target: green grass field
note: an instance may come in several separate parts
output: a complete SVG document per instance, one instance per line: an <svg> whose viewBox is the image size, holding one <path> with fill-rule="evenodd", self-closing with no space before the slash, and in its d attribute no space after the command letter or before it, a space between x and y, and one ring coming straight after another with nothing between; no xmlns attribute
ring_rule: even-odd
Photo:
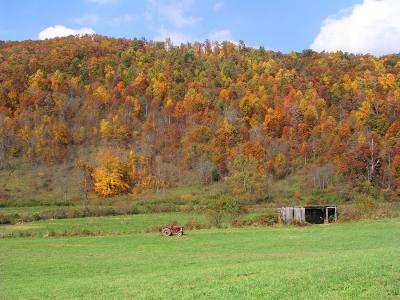
<svg viewBox="0 0 400 300"><path fill-rule="evenodd" d="M282 299L400 299L400 219L388 219L381 221L366 221L340 224L298 227L219 229L192 231L182 238L164 238L156 233L139 233L127 235L109 235L97 237L8 238L0 240L0 299L41 299L45 298L66 299L76 298L97 299L241 299L245 298ZM74 220L59 220L69 222Z"/></svg>
<svg viewBox="0 0 400 300"><path fill-rule="evenodd" d="M160 226L176 222L180 224L184 224L191 220L202 222L206 221L206 216L192 213L160 213L158 214L121 215L123 216L100 217L94 217L67 219L52 219L13 225L4 225L0 226L0 234L24 232L28 232L36 234L45 234L52 231L59 233L66 231L72 231L81 229L85 229L98 232L103 235L114 235L138 233L143 233L147 231L157 231Z"/></svg>

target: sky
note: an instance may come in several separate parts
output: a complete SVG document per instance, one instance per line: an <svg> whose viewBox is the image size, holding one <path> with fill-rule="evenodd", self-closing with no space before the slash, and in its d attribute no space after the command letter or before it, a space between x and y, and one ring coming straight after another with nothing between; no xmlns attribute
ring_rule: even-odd
<svg viewBox="0 0 400 300"><path fill-rule="evenodd" d="M31 0L0 0L0 40L11 40L42 39L75 34L99 34L112 37L140 38L144 37L148 40L164 40L169 36L175 45L184 42L203 41L207 39L219 41L228 40L236 42L242 39L249 47L261 47L281 52L300 51L310 48L317 51L335 51L339 50L355 53L370 53L376 55L400 52L400 0L144 0L140 1L128 0Z"/></svg>

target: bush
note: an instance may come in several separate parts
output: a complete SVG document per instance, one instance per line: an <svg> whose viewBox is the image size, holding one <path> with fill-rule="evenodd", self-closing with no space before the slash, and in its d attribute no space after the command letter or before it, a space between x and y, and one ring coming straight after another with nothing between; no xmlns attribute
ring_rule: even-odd
<svg viewBox="0 0 400 300"><path fill-rule="evenodd" d="M179 206L178 206L173 203L166 203L142 202L143 203L139 203L135 206L133 214L134 213L144 213L142 214L151 213L174 212L180 211L179 210Z"/></svg>
<svg viewBox="0 0 400 300"><path fill-rule="evenodd" d="M369 195L364 194L360 194L355 198L354 206L346 207L341 208L339 218L340 221L347 221L365 219L376 218L380 218L386 216L385 210L379 207L378 202Z"/></svg>
<svg viewBox="0 0 400 300"><path fill-rule="evenodd" d="M84 216L108 216L115 215L115 213L112 207L104 206L88 206L87 210L86 211L86 215Z"/></svg>
<svg viewBox="0 0 400 300"><path fill-rule="evenodd" d="M152 212L160 213L163 212L174 212L178 211L177 207L174 204L170 203L161 203L159 204L154 206L152 210Z"/></svg>
<svg viewBox="0 0 400 300"><path fill-rule="evenodd" d="M43 211L39 213L40 219L62 219L67 217L67 210L63 208L61 208L59 209L53 210L49 210Z"/></svg>
<svg viewBox="0 0 400 300"><path fill-rule="evenodd" d="M38 213L33 213L32 216L33 221L37 221L41 219L40 216L40 214Z"/></svg>
<svg viewBox="0 0 400 300"><path fill-rule="evenodd" d="M232 226L235 227L241 227L253 225L253 220L249 219L238 218L238 219L233 220L231 223Z"/></svg>
<svg viewBox="0 0 400 300"><path fill-rule="evenodd" d="M243 210L239 199L230 197L223 195L224 196L219 196L216 200L209 202L208 206L208 210L211 224L217 227L221 227L223 220L225 216L229 218L231 222L238 218L242 214Z"/></svg>
<svg viewBox="0 0 400 300"><path fill-rule="evenodd" d="M211 177L213 182L215 182L219 181L220 177L218 171L219 170L215 167L214 166L211 170Z"/></svg>
<svg viewBox="0 0 400 300"><path fill-rule="evenodd" d="M360 195L356 197L355 203L355 207L359 210L365 214L369 214L375 212L378 207L377 203L376 202L371 196L367 195Z"/></svg>
<svg viewBox="0 0 400 300"><path fill-rule="evenodd" d="M20 223L21 222L27 223L25 222L30 222L34 221L34 219L32 215L21 215L19 219Z"/></svg>
<svg viewBox="0 0 400 300"><path fill-rule="evenodd" d="M291 224L295 226L303 227L304 226L310 225L309 223L302 221L297 220L293 220Z"/></svg>
<svg viewBox="0 0 400 300"><path fill-rule="evenodd" d="M371 196L371 197L378 198L379 196L379 189L370 182L366 181L364 181L360 183L357 188L360 193Z"/></svg>
<svg viewBox="0 0 400 300"><path fill-rule="evenodd" d="M15 219L14 217L10 215L6 215L0 214L0 224L15 224Z"/></svg>
<svg viewBox="0 0 400 300"><path fill-rule="evenodd" d="M253 220L253 224L257 225L270 226L271 226L278 223L278 218L277 214L270 213L268 214L264 214L256 216Z"/></svg>
<svg viewBox="0 0 400 300"><path fill-rule="evenodd" d="M211 228L211 224L200 223L200 222L194 220L190 220L185 224L184 228L189 230L202 229L207 229Z"/></svg>
<svg viewBox="0 0 400 300"><path fill-rule="evenodd" d="M82 216L81 212L77 209L70 208L66 210L66 218L78 218Z"/></svg>
<svg viewBox="0 0 400 300"><path fill-rule="evenodd" d="M124 215L126 214L130 214L133 212L132 205L132 204L126 201L119 201L115 203L112 206L113 209L116 214Z"/></svg>

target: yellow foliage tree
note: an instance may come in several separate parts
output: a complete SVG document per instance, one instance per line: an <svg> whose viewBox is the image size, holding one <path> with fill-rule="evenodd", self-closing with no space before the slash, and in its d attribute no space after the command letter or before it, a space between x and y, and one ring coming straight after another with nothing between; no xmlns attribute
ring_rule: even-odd
<svg viewBox="0 0 400 300"><path fill-rule="evenodd" d="M107 103L109 102L109 98L110 98L109 94L107 90L104 86L99 86L96 90L96 95L103 101L101 102Z"/></svg>
<svg viewBox="0 0 400 300"><path fill-rule="evenodd" d="M140 102L137 100L138 99L131 96L128 96L128 99L132 105L133 111L135 116L138 117L140 116L141 111L141 107Z"/></svg>
<svg viewBox="0 0 400 300"><path fill-rule="evenodd" d="M63 74L58 70L51 75L50 80L51 84L51 88L53 91L57 91L62 83L63 79Z"/></svg>
<svg viewBox="0 0 400 300"><path fill-rule="evenodd" d="M148 85L148 82L145 76L141 73L135 78L134 82L134 86L141 92L144 93Z"/></svg>
<svg viewBox="0 0 400 300"><path fill-rule="evenodd" d="M69 142L69 135L67 127L63 124L61 123L57 123L54 125L53 134L53 138L56 143L60 145L67 145Z"/></svg>
<svg viewBox="0 0 400 300"><path fill-rule="evenodd" d="M44 87L45 83L45 78L44 74L42 70L39 69L30 77L29 82L30 86L33 87L40 89L41 89Z"/></svg>
<svg viewBox="0 0 400 300"><path fill-rule="evenodd" d="M100 123L100 133L102 138L109 138L111 135L111 129L112 131L111 125L109 121L103 119Z"/></svg>
<svg viewBox="0 0 400 300"><path fill-rule="evenodd" d="M277 178L282 178L286 176L288 172L288 169L287 160L284 154L282 153L278 153L275 157L274 161L274 165L275 175Z"/></svg>
<svg viewBox="0 0 400 300"><path fill-rule="evenodd" d="M112 80L114 76L114 72L113 68L109 65L106 65L104 72L105 73L105 77L108 81Z"/></svg>
<svg viewBox="0 0 400 300"><path fill-rule="evenodd" d="M268 108L267 113L265 116L264 123L264 127L268 135L276 137L280 136L282 134L282 130L285 124L285 117L283 113L278 109Z"/></svg>
<svg viewBox="0 0 400 300"><path fill-rule="evenodd" d="M110 151L102 151L98 156L98 160L101 166L95 169L93 173L94 183L94 190L99 196L107 197L123 193L128 191L130 187L129 183L129 179L127 167L126 163L123 161L116 155Z"/></svg>

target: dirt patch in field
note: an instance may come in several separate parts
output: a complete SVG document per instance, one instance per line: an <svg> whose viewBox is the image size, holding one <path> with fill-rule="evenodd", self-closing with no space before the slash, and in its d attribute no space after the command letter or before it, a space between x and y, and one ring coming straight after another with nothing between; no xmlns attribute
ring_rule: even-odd
<svg viewBox="0 0 400 300"><path fill-rule="evenodd" d="M31 225L19 224L17 225L8 225L2 226L2 228L12 230L24 230L37 229L42 228L42 226L36 225Z"/></svg>

